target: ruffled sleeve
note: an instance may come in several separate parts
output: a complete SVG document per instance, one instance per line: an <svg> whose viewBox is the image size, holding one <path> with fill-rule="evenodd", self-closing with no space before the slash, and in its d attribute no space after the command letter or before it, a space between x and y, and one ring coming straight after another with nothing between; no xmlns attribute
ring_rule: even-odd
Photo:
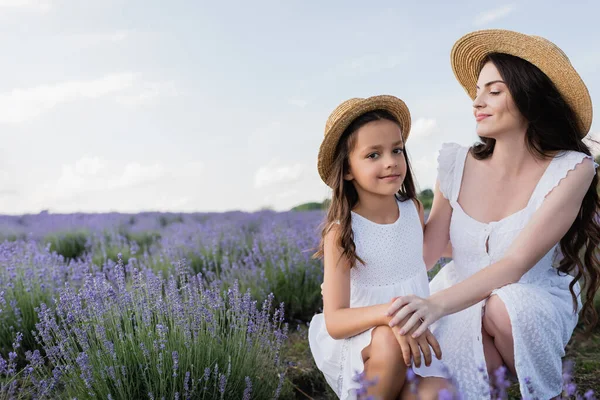
<svg viewBox="0 0 600 400"><path fill-rule="evenodd" d="M533 203L536 209L539 208L547 196L552 192L554 188L558 186L563 179L567 178L569 172L573 170L586 159L591 159L593 162L593 157L587 155L587 154L575 151L568 151L563 154L557 156L549 166L549 171L543 175L534 193ZM594 162L589 165L595 170L599 165Z"/></svg>
<svg viewBox="0 0 600 400"><path fill-rule="evenodd" d="M458 152L461 147L458 143L444 143L439 152L437 160L438 162L438 166L437 170L438 174L437 178L439 182L441 192L446 199L451 200L453 195L453 186L455 174L455 166Z"/></svg>

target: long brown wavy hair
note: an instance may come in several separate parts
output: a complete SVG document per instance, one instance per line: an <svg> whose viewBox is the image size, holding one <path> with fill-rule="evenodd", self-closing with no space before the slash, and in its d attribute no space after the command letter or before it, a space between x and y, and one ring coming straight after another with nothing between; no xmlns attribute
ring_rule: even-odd
<svg viewBox="0 0 600 400"><path fill-rule="evenodd" d="M495 53L490 55L482 62L480 69L489 61L495 65L507 86L520 112L529 122L525 137L527 149L538 159L547 159L557 152L571 150L591 155L590 148L582 141L583 133L578 126L575 112L560 94L551 80L534 65L520 58L505 54ZM598 174L596 174L582 202L580 211L572 225L560 242L562 258L557 269L558 273L571 274L575 277L569 285L575 312L577 308L577 299L574 287L577 281L582 280L583 305L581 315L587 327L586 331L590 332L598 322L598 313L594 306L594 298L600 287L600 219L599 215L600 203L598 192ZM481 143L474 145L471 149L471 154L477 159L482 160L491 156L495 146L495 139L480 137Z"/></svg>
<svg viewBox="0 0 600 400"><path fill-rule="evenodd" d="M392 114L385 110L375 110L363 114L356 118L343 133L337 145L328 184L332 189L332 196L325 220L322 227L320 244L313 258L323 258L324 238L335 223L339 222L340 232L338 245L342 250L342 256L348 260L351 267L358 261L364 264L363 260L357 255L351 223L351 211L358 202L358 194L352 182L344 179L349 170L349 156L356 143L356 132L363 126L370 122L381 120L388 120L400 126L399 122ZM407 166L406 176L401 187L396 196L401 201L411 200L416 198L415 182L406 149L404 144L403 151Z"/></svg>

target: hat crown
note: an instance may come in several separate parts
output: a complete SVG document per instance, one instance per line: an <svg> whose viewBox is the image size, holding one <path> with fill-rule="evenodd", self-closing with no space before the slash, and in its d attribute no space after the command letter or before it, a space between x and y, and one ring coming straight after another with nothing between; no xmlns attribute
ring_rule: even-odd
<svg viewBox="0 0 600 400"><path fill-rule="evenodd" d="M362 100L362 98L352 98L345 101L338 105L330 115L326 122L325 130L324 135L326 136L336 122L338 120L350 109Z"/></svg>
<svg viewBox="0 0 600 400"><path fill-rule="evenodd" d="M554 43L547 39L543 37L535 35L529 35L532 37L544 43L560 54L564 59L570 63L570 60L564 51L558 46Z"/></svg>
<svg viewBox="0 0 600 400"><path fill-rule="evenodd" d="M378 95L366 98L352 98L343 102L335 108L328 118L325 125L324 139L320 146L317 164L318 170L321 177L324 182L331 187L331 183L329 179L332 164L334 160L336 147L343 134L355 119L366 113L378 110L383 110L391 114L399 125L405 143L410 133L411 119L410 112L404 102L400 99L394 96L386 95Z"/></svg>
<svg viewBox="0 0 600 400"><path fill-rule="evenodd" d="M548 39L535 35L530 35L507 30L491 29L475 31L467 34L455 42L451 52L451 62L453 71L462 86L473 100L476 96L476 84L482 63L490 53L503 53L518 57L531 63L541 70L553 83L561 95L574 111L578 120L579 136L584 137L589 131L592 123L593 112L591 99L587 87L563 50Z"/></svg>

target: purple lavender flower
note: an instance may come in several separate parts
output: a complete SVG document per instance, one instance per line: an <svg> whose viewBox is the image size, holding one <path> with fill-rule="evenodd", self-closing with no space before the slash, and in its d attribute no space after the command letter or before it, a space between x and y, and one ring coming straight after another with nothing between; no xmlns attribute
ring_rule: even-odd
<svg viewBox="0 0 600 400"><path fill-rule="evenodd" d="M177 350L172 352L173 368L173 372L172 377L177 377L177 373L179 364L179 358Z"/></svg>
<svg viewBox="0 0 600 400"><path fill-rule="evenodd" d="M243 400L249 400L251 399L252 387L252 382L250 378L251 377L246 376L245 379L245 389L243 393Z"/></svg>
<svg viewBox="0 0 600 400"><path fill-rule="evenodd" d="M223 395L225 393L225 389L227 381L226 375L224 374L220 374L219 377L219 393L221 393Z"/></svg>
<svg viewBox="0 0 600 400"><path fill-rule="evenodd" d="M92 389L93 379L93 372L91 367L89 363L89 356L84 352L82 352L77 356L76 361L81 371L81 377L84 381L85 385L88 389Z"/></svg>
<svg viewBox="0 0 600 400"><path fill-rule="evenodd" d="M438 392L438 399L441 400L454 400L454 394L449 390L444 388Z"/></svg>
<svg viewBox="0 0 600 400"><path fill-rule="evenodd" d="M352 379L359 384L359 388L355 390L355 394L358 400L366 400L370 398L367 396L368 388L377 384L378 378L376 377L369 381L366 377L366 372L364 371L360 373L356 372Z"/></svg>

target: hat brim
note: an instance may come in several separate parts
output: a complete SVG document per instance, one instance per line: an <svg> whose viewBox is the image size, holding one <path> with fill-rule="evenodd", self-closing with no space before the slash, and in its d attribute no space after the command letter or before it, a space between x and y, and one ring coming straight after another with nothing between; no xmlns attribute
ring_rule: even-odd
<svg viewBox="0 0 600 400"><path fill-rule="evenodd" d="M493 29L472 32L460 38L454 45L451 51L451 63L453 71L457 79L471 98L475 100L477 80L482 63L490 53L504 53L524 59L539 68L554 84L560 93L576 114L581 136L585 136L590 130L593 116L591 97L585 84L564 53L553 43L543 38L506 30Z"/></svg>
<svg viewBox="0 0 600 400"><path fill-rule="evenodd" d="M330 187L329 181L331 169L335 156L335 151L338 143L342 135L348 126L357 118L361 115L371 111L379 110L383 110L387 111L395 117L399 123L405 144L410 133L411 123L411 118L409 110L405 103L400 99L394 96L386 95L380 95L362 99L352 99L338 106L330 118L334 120L331 126L326 127L325 137L319 149L318 162L318 169L321 179Z"/></svg>

